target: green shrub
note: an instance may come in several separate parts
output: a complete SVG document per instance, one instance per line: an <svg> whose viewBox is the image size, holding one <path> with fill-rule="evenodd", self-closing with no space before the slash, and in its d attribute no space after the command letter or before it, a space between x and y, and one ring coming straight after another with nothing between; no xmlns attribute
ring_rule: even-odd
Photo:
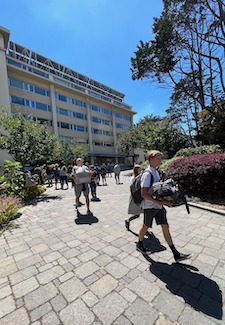
<svg viewBox="0 0 225 325"><path fill-rule="evenodd" d="M165 174L170 166L174 161L178 159L182 159L182 157L174 157L170 159L167 159L163 160L161 164L158 169L160 175L161 175Z"/></svg>
<svg viewBox="0 0 225 325"><path fill-rule="evenodd" d="M2 194L4 195L0 195L0 225L7 224L11 219L17 215L18 211L21 206L21 200L17 197L13 195L8 195Z"/></svg>
<svg viewBox="0 0 225 325"><path fill-rule="evenodd" d="M225 170L225 153L213 153L211 154L200 154L194 155L180 159L176 160L172 163L168 169L166 174L166 178L172 177L182 185L187 195L191 197L192 196L198 197L204 199L224 198Z"/></svg>
<svg viewBox="0 0 225 325"><path fill-rule="evenodd" d="M188 156L196 154L202 154L211 153L222 152L222 151L219 145L204 145L206 146L202 146L194 148L190 147L188 148L180 149L175 155L175 157L184 156Z"/></svg>
<svg viewBox="0 0 225 325"><path fill-rule="evenodd" d="M39 196L46 191L46 190L47 189L40 185L26 185L23 190L21 194L22 194L22 197L25 202L28 202L34 199Z"/></svg>
<svg viewBox="0 0 225 325"><path fill-rule="evenodd" d="M20 191L23 189L24 185L24 180L23 173L21 170L21 166L19 162L12 162L8 160L4 160L4 167L3 165L4 172L3 176L0 177L0 183L5 185L0 187L0 194L4 194L8 195L12 194L18 196L19 196Z"/></svg>

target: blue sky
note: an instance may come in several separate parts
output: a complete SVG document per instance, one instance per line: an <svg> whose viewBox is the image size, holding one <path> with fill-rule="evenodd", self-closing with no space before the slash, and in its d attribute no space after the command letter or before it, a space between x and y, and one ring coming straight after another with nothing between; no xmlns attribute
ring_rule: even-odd
<svg viewBox="0 0 225 325"><path fill-rule="evenodd" d="M165 89L161 89L158 84L146 80L140 81L132 81L130 69L131 65L130 60L136 50L140 40L147 41L153 38L152 29L153 17L159 17L162 10L162 0L56 0L39 0L35 1L27 0L1 0L0 25L10 30L10 40L15 42L68 67L76 71L125 94L124 101L132 106L137 113L134 118L135 123L145 116L150 114L164 116L169 104L170 91Z"/></svg>

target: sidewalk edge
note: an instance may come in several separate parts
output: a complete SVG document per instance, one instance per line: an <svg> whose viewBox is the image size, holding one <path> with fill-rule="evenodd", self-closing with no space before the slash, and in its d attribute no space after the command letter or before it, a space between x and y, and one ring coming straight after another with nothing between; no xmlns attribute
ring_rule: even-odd
<svg viewBox="0 0 225 325"><path fill-rule="evenodd" d="M188 201L188 205L193 207L200 208L200 209L208 211L222 215L224 215L225 217L225 210L221 210L213 208L212 208L195 203L189 202Z"/></svg>

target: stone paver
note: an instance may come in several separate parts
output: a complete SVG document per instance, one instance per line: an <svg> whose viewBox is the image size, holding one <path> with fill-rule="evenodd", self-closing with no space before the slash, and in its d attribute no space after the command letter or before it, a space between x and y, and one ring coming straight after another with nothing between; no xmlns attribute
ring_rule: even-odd
<svg viewBox="0 0 225 325"><path fill-rule="evenodd" d="M146 257L136 251L135 244L143 217L132 221L129 233L124 226L124 220L127 216L127 208L129 196L129 179L126 172L122 172L120 185L116 185L113 177L107 179L108 186L97 186L97 194L101 198L101 202L91 202L92 217L85 216L86 208L80 207L81 217L78 218L74 205L74 193L73 189L55 191L53 187L47 190L37 204L21 208L22 216L12 222L12 227L1 234L0 239L0 325L69 325L73 324L86 325L194 325L210 325L225 324L223 313L223 305L225 301L225 216L192 207L189 216L184 206L167 209L171 232L176 246L181 252L193 252L191 260L178 264L174 263L171 252L164 240L160 228L154 224L152 230L155 235L145 239L147 245L154 253Z"/></svg>

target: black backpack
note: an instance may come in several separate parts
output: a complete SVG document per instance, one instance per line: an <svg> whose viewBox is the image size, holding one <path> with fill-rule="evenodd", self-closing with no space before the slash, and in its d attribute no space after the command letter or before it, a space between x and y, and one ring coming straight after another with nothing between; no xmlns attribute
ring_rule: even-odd
<svg viewBox="0 0 225 325"><path fill-rule="evenodd" d="M141 195L141 178L143 174L141 173L135 178L130 186L130 190L132 198L135 204L140 204L142 202L143 198ZM152 173L148 170L143 171L145 172L149 172L151 176L151 181L149 185L150 188L153 183L153 177Z"/></svg>

